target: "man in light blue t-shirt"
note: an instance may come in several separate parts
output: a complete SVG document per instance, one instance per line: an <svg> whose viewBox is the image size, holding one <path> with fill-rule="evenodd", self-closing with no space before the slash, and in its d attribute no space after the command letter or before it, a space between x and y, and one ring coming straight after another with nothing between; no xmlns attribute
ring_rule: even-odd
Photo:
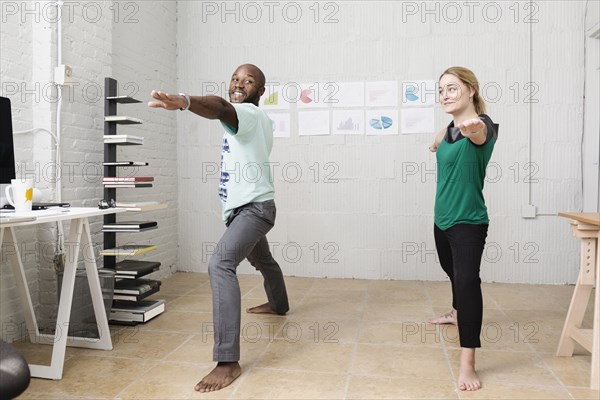
<svg viewBox="0 0 600 400"><path fill-rule="evenodd" d="M225 130L222 150L219 194L223 203L223 218L227 228L209 262L209 271L213 301L214 343L213 359L218 365L194 387L196 391L205 392L216 391L231 384L242 372L239 364L240 354L241 296L236 273L237 266L245 257L263 276L268 303L248 309L248 313L286 314L289 309L287 294L282 271L270 252L266 235L274 225L276 210L274 200L274 189L269 160L273 139L272 121L258 106L260 97L265 92L265 76L259 68L250 64L244 64L237 68L231 79L229 90L230 102L216 96L189 96L185 94L176 95L153 91L151 95L156 101L149 102L148 106L173 110L188 110L202 117L220 120Z"/></svg>

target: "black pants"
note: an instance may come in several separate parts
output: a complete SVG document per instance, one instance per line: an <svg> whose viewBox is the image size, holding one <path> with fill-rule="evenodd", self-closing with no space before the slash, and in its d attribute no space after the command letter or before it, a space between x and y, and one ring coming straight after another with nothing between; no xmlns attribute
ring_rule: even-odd
<svg viewBox="0 0 600 400"><path fill-rule="evenodd" d="M453 308L457 310L459 337L461 347L470 348L481 348L480 335L482 323L483 305L480 274L480 265L487 235L488 225L458 224L442 231L438 226L434 224L434 232L436 247L442 268L448 276L452 284Z"/></svg>

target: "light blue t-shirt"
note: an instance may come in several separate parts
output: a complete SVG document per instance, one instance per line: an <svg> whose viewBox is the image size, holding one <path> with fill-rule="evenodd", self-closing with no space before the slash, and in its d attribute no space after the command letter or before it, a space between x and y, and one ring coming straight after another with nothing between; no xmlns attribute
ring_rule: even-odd
<svg viewBox="0 0 600 400"><path fill-rule="evenodd" d="M234 209L252 202L260 202L274 199L274 188L269 157L273 142L273 127L272 122L264 111L250 103L232 104L236 110L238 121L238 128L237 132L229 125L222 123L226 133L224 133L221 161L221 174L219 194L223 203L223 219L225 222Z"/></svg>

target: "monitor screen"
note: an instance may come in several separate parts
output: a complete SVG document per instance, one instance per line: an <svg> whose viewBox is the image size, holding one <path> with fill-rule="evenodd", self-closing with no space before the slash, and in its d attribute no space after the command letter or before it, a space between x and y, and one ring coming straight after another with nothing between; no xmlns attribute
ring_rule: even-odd
<svg viewBox="0 0 600 400"><path fill-rule="evenodd" d="M15 164L13 138L11 107L10 99L4 97L0 97L0 184L10 184L11 179L15 179Z"/></svg>

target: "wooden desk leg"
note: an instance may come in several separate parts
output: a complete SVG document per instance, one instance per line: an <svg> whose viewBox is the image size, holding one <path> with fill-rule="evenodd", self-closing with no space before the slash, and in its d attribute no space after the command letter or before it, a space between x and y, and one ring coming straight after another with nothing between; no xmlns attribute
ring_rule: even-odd
<svg viewBox="0 0 600 400"><path fill-rule="evenodd" d="M590 387L596 390L600 389L600 292L599 294L600 286L600 237L596 241L597 248L596 249L596 261L595 265L596 277L596 283L594 307L593 336L593 341L591 363L591 382Z"/></svg>
<svg viewBox="0 0 600 400"><path fill-rule="evenodd" d="M573 328L581 328L582 323L592 290L593 286L585 280L588 275L584 269L583 263L581 263L580 270L567 315L559 343L556 356L572 356L574 351L575 342L570 336ZM591 245L596 246L597 240L586 238L581 238L581 253L586 254L585 250Z"/></svg>

